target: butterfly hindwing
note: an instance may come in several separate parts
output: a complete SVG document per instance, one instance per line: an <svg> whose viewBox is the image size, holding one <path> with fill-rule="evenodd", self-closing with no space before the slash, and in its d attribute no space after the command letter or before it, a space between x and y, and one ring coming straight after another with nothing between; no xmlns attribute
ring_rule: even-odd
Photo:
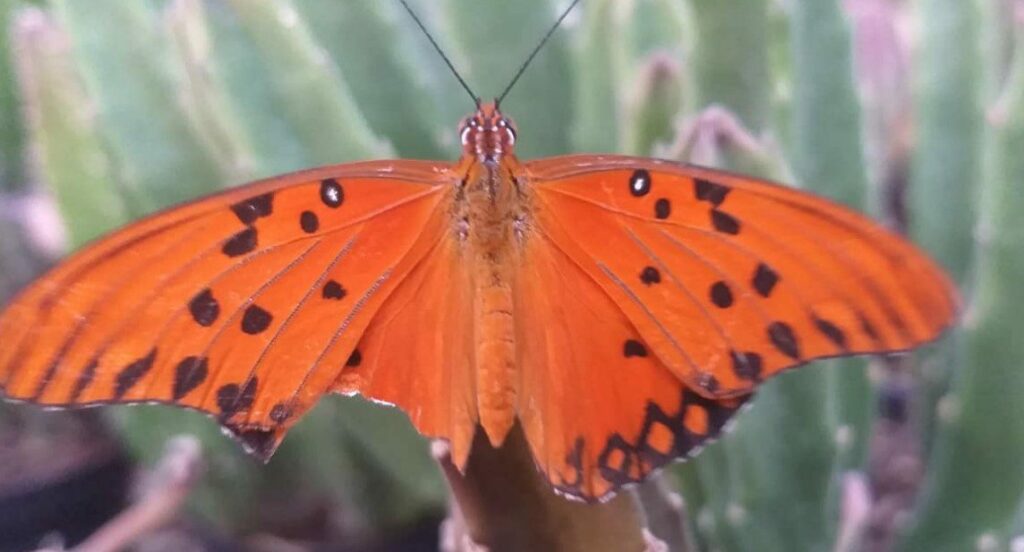
<svg viewBox="0 0 1024 552"><path fill-rule="evenodd" d="M761 380L784 369L817 358L850 354L905 350L931 340L952 321L956 307L953 286L933 263L902 239L855 212L815 196L748 177L667 162L616 156L550 158L526 165L535 195L537 229L603 289L639 332L643 342L686 386L709 398L747 395Z"/></svg>
<svg viewBox="0 0 1024 552"><path fill-rule="evenodd" d="M517 331L521 375L517 410L537 462L555 489L569 496L590 501L603 499L625 484L637 482L672 459L691 455L717 435L747 397L718 400L707 399L692 391L651 352L639 332L596 281L545 236L535 234L524 249L524 261L518 279L516 302L522 314Z"/></svg>
<svg viewBox="0 0 1024 552"><path fill-rule="evenodd" d="M318 169L256 183L154 215L84 249L15 298L0 317L0 389L7 397L58 406L110 403L161 402L193 408L214 415L256 452L268 456L285 432L334 383L374 312L444 232L441 204L448 182L447 164L379 162Z"/></svg>
<svg viewBox="0 0 1024 552"><path fill-rule="evenodd" d="M474 362L472 283L464 267L465 259L450 232L446 232L436 243L431 251L409 274L378 310L358 345L357 352L339 376L332 390L342 393L358 393L401 408L423 435L449 439L453 460L461 469L465 464L477 423Z"/></svg>

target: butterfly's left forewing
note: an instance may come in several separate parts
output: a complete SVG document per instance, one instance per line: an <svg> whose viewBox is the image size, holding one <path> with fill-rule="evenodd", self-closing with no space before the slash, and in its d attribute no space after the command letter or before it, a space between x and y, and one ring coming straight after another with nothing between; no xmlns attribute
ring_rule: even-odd
<svg viewBox="0 0 1024 552"><path fill-rule="evenodd" d="M596 282L638 331L644 343L686 386L711 399L749 394L761 380L780 371L816 358L862 353L905 350L934 339L952 321L957 307L955 290L936 265L902 239L855 212L809 194L746 177L674 163L619 156L572 156L531 162L526 168L534 195L537 230ZM623 359L609 359L608 371Z"/></svg>
<svg viewBox="0 0 1024 552"><path fill-rule="evenodd" d="M935 338L954 319L957 298L953 287L937 267L905 241L850 210L811 195L747 177L661 161L619 156L569 156L528 163L522 180L529 186L531 216L517 282L522 370L519 414L539 464L557 490L586 500L600 499L674 458L691 454L715 435L765 378L814 358L909 349Z"/></svg>
<svg viewBox="0 0 1024 552"><path fill-rule="evenodd" d="M351 356L358 339L381 304L445 234L446 218L442 202L450 180L449 165L412 162L380 162L329 167L264 181L154 215L84 249L16 297L0 316L0 388L7 397L58 406L112 403L161 402L193 408L214 415L256 452L268 456L292 424L331 386Z"/></svg>

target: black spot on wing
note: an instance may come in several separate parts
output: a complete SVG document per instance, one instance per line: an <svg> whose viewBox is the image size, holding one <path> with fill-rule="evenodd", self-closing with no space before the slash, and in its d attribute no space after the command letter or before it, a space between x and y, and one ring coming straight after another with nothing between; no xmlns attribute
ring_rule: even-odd
<svg viewBox="0 0 1024 552"><path fill-rule="evenodd" d="M643 425L635 447L644 465L647 472L666 463L670 459L688 454L703 442L718 435L724 425L748 397L741 397L732 400L731 404L703 397L685 388L681 393L678 409L675 413L670 415L660 406L652 401L647 402ZM707 432L695 433L688 429L684 421L690 409L703 409L708 418ZM654 434L659 431L668 431L672 438L671 446L666 450L660 449L652 442Z"/></svg>
<svg viewBox="0 0 1024 552"><path fill-rule="evenodd" d="M738 378L750 381L760 381L762 370L762 358L758 353L752 352L744 352L732 351L731 355L734 372Z"/></svg>
<svg viewBox="0 0 1024 552"><path fill-rule="evenodd" d="M640 276L641 282L648 286L662 282L661 281L660 273L656 267L648 266L641 271Z"/></svg>
<svg viewBox="0 0 1024 552"><path fill-rule="evenodd" d="M258 384L258 378L254 376L243 387L238 384L227 384L218 389L216 400L218 407L225 418L229 417L234 414L249 409L254 401Z"/></svg>
<svg viewBox="0 0 1024 552"><path fill-rule="evenodd" d="M252 225L258 218L270 216L273 211L273 201L274 195L273 192L249 198L231 206L231 209L242 223L246 225Z"/></svg>
<svg viewBox="0 0 1024 552"><path fill-rule="evenodd" d="M325 284L322 291L322 295L324 299L335 300L342 300L347 294L347 292L339 282L332 280Z"/></svg>
<svg viewBox="0 0 1024 552"><path fill-rule="evenodd" d="M310 234L317 232L319 229L319 218L313 211L304 211L300 216L300 227L305 233Z"/></svg>
<svg viewBox="0 0 1024 552"><path fill-rule="evenodd" d="M670 216L671 212L671 203L669 199L665 198L660 198L655 202L654 211L656 218L662 220L666 219Z"/></svg>
<svg viewBox="0 0 1024 552"><path fill-rule="evenodd" d="M208 362L206 358L202 357L191 356L186 358L177 365L173 384L172 395L174 401L179 401L203 383L208 375Z"/></svg>
<svg viewBox="0 0 1024 552"><path fill-rule="evenodd" d="M719 390L720 386L719 382L715 376L709 373L703 373L698 380L698 385L707 392L713 393Z"/></svg>
<svg viewBox="0 0 1024 552"><path fill-rule="evenodd" d="M292 416L292 409L284 403L277 403L272 408L269 415L270 419L276 423L282 423Z"/></svg>
<svg viewBox="0 0 1024 552"><path fill-rule="evenodd" d="M726 186L703 179L695 178L694 183L695 196L697 200L709 202L712 206L717 207L723 203L731 189Z"/></svg>
<svg viewBox="0 0 1024 552"><path fill-rule="evenodd" d="M757 293L766 298L769 297L779 279L778 274L770 267L763 263L759 263L756 268L752 280L752 284Z"/></svg>
<svg viewBox="0 0 1024 552"><path fill-rule="evenodd" d="M878 333L873 324L863 314L859 314L859 318L861 327L865 334L877 343L881 341Z"/></svg>
<svg viewBox="0 0 1024 552"><path fill-rule="evenodd" d="M845 333L837 326L833 323L825 319L814 317L814 323L818 330L824 335L838 348L844 351L848 349Z"/></svg>
<svg viewBox="0 0 1024 552"><path fill-rule="evenodd" d="M646 357L648 354L646 347L641 342L631 339L625 341L623 348L623 355L625 358L638 357Z"/></svg>
<svg viewBox="0 0 1024 552"><path fill-rule="evenodd" d="M133 362L128 365L118 373L115 379L114 398L117 400L121 399L152 367L156 358L157 350L153 349L147 356Z"/></svg>
<svg viewBox="0 0 1024 552"><path fill-rule="evenodd" d="M631 194L636 197L641 197L647 195L651 189L652 183L650 173L644 169L639 169L634 171L629 180L629 189Z"/></svg>
<svg viewBox="0 0 1024 552"><path fill-rule="evenodd" d="M208 327L212 325L217 319L220 313L220 307L218 302L214 296L211 289L207 288L202 291L193 298L189 304L189 310L195 322L201 326Z"/></svg>
<svg viewBox="0 0 1024 552"><path fill-rule="evenodd" d="M328 178L321 182L320 191L320 197L322 202L327 206L331 208L337 208L341 206L345 198L344 190L340 182L336 179L332 178Z"/></svg>
<svg viewBox="0 0 1024 552"><path fill-rule="evenodd" d="M251 305L246 310L243 316L241 327L243 332L250 335L256 335L266 330L273 320L273 316L268 311L257 305Z"/></svg>
<svg viewBox="0 0 1024 552"><path fill-rule="evenodd" d="M642 426L634 441L626 439L621 433L615 432L609 434L597 459L597 475L611 484L613 489L617 489L623 485L641 480L655 469L678 457L692 453L696 447L719 435L725 424L752 395L746 395L722 400L706 398L688 389L680 389L679 402L671 413L653 400L646 403ZM583 491L583 481L561 474L562 484L555 486L563 492L587 500L598 498ZM567 454L566 463L569 467L579 466L575 473L584 474L584 442L578 438L572 451ZM706 428L695 432L688 428L686 423L687 417L699 409L707 418Z"/></svg>
<svg viewBox="0 0 1024 552"><path fill-rule="evenodd" d="M732 292L728 285L723 281L718 281L713 284L709 291L710 298L713 304L720 308L727 308L732 306L734 299Z"/></svg>
<svg viewBox="0 0 1024 552"><path fill-rule="evenodd" d="M740 232L740 222L734 217L726 213L713 208L710 212L712 225L715 230L725 234L736 235Z"/></svg>
<svg viewBox="0 0 1024 552"><path fill-rule="evenodd" d="M69 403L73 403L77 402L81 395L93 380L100 361L93 359L82 371L76 380L76 382L68 401Z"/></svg>
<svg viewBox="0 0 1024 552"><path fill-rule="evenodd" d="M770 324L767 329L768 336L773 345L781 352L787 356L795 360L800 360L800 353L797 339L791 327L784 322L777 321Z"/></svg>
<svg viewBox="0 0 1024 552"><path fill-rule="evenodd" d="M253 251L257 245L258 241L258 235L257 230L253 227L248 227L233 236L226 241L221 251L229 257L238 257L249 253Z"/></svg>

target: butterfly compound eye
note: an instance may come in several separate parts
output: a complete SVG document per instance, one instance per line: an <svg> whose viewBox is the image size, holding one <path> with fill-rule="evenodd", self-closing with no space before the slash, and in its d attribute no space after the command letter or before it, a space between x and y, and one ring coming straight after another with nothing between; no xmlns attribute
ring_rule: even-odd
<svg viewBox="0 0 1024 552"><path fill-rule="evenodd" d="M464 147L469 145L473 139L474 132L479 128L480 124L474 115L464 119L460 125L459 131L460 141Z"/></svg>
<svg viewBox="0 0 1024 552"><path fill-rule="evenodd" d="M498 129L504 134L504 139L508 145L514 145L516 141L517 135L514 123L508 117L502 117L498 120L497 125Z"/></svg>

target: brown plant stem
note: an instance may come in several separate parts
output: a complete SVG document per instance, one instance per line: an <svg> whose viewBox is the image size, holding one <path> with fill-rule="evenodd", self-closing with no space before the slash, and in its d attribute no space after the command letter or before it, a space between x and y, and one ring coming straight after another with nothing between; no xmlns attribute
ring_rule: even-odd
<svg viewBox="0 0 1024 552"><path fill-rule="evenodd" d="M618 551L640 551L658 547L645 533L643 516L638 502L632 492L622 492L608 502L600 504L587 504L571 501L556 495L536 467L521 427L517 422L508 436L503 446L497 449L492 448L481 431L476 433L464 475L455 467L445 449L435 447L435 454L449 483L455 503L453 516L460 527L451 529L456 533L465 532L449 539L449 545L455 550L487 550L491 552L511 552L544 550L577 551L613 550Z"/></svg>
<svg viewBox="0 0 1024 552"><path fill-rule="evenodd" d="M675 552L696 552L700 550L696 542L684 498L669 482L668 476L663 471L637 487L637 495L643 507L650 533L664 542L668 550Z"/></svg>

